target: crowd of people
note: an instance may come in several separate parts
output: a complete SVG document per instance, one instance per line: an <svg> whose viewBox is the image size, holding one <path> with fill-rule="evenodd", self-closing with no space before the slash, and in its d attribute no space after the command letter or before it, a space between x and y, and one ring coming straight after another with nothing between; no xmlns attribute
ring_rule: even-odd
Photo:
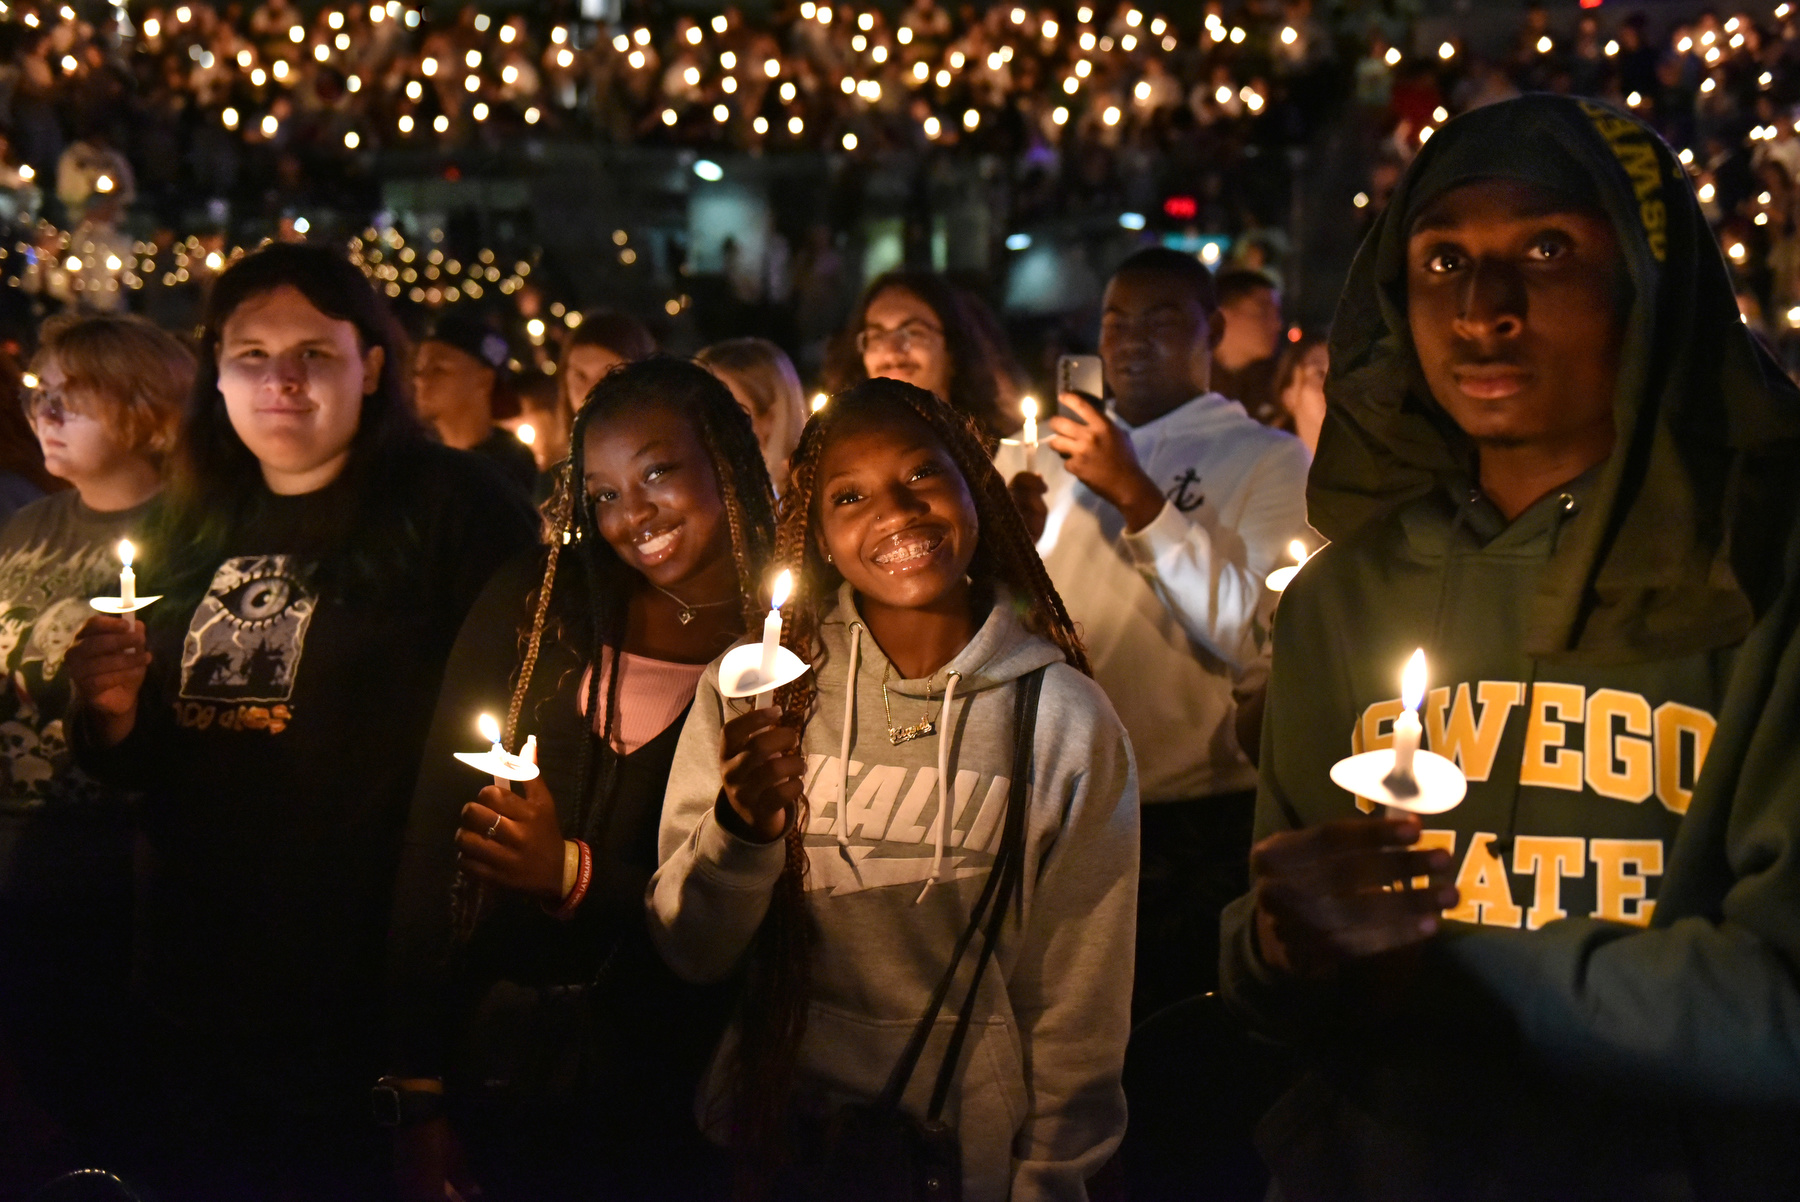
<svg viewBox="0 0 1800 1202"><path fill-rule="evenodd" d="M1288 324L1279 270L1146 241L1110 266L1086 355L1026 367L980 288L913 266L875 276L854 299L812 374L763 337L671 348L638 314L546 302L531 264L366 232L347 247L289 224L256 249L161 241L123 254L183 264L191 321L66 291L0 371L0 633L0 1199L97 1183L146 1199L999 1199L1776 1197L1800 1178L1799 780L1786 724L1800 708L1800 393L1779 364L1783 250L1788 18L1703 17L1656 41L1638 20L1559 33L1533 8L1514 55L1485 63L1454 39L1417 53L1382 35L1357 59L1305 0L1169 21L1146 10L953 12L916 0L898 16L825 8L658 26L363 8L4 13L25 55L11 115L15 151L57 126L30 116L45 76L111 120L132 70L195 102L184 131L291 157L292 179L323 179L408 116L414 138L502 138L524 126L608 129L620 140L834 139L853 153L895 153L911 137L1024 156L1065 131L1159 163L1232 101L1197 72L1266 69L1229 119L1258 127L1339 69L1383 146L1360 205L1369 223L1328 339ZM92 245L163 183L98 133L58 153ZM1114 120L1079 107L1130 86ZM826 82L867 61L869 93Z"/></svg>

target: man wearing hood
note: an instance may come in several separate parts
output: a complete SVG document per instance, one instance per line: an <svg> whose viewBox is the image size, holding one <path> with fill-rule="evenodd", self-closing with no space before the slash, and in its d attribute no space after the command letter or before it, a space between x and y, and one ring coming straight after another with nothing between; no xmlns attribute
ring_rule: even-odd
<svg viewBox="0 0 1800 1202"><path fill-rule="evenodd" d="M1637 121L1589 101L1531 95L1471 112L1442 128L1420 154L1358 258L1334 327L1328 418L1309 484L1310 521L1334 543L1309 562L1282 598L1265 726L1251 892L1225 912L1221 972L1226 998L1255 1026L1300 1048L1308 1073L1265 1119L1258 1138L1283 1198L1770 1197L1800 1176L1800 761L1792 737L1800 704L1800 551L1794 538L1800 397L1741 325L1727 272L1675 154ZM1426 650L1432 681L1420 710L1426 748L1455 760L1469 780L1466 800L1446 814L1386 817L1329 781L1335 760L1391 743L1401 667L1416 646Z"/></svg>

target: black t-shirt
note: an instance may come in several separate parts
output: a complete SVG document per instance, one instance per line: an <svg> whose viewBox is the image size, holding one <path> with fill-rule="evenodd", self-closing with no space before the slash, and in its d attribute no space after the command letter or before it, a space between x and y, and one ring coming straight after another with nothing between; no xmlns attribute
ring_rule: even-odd
<svg viewBox="0 0 1800 1202"><path fill-rule="evenodd" d="M74 763L64 732L70 692L62 661L78 630L94 613L88 598L118 593L118 541L129 536L141 549L156 501L112 513L92 510L73 489L50 495L19 510L0 532L0 895L8 900L55 908L80 898L119 893L125 845L119 799Z"/></svg>
<svg viewBox="0 0 1800 1202"><path fill-rule="evenodd" d="M280 1109L327 1114L366 1106L379 1008L376 987L398 845L444 663L464 615L495 567L533 542L537 522L522 498L479 459L423 444L391 455L364 476L392 500L352 536L360 547L399 549L383 572L384 587L320 584L319 561L294 549L318 545L317 530L346 511L349 475L311 495L265 498L241 523L198 604L168 603L148 610L153 663L132 735L116 748L98 753L78 737L77 751L109 775L147 790L144 822L153 852L139 946L143 985L158 1020L193 1040L193 1061ZM154 570L144 571L139 589L157 592Z"/></svg>

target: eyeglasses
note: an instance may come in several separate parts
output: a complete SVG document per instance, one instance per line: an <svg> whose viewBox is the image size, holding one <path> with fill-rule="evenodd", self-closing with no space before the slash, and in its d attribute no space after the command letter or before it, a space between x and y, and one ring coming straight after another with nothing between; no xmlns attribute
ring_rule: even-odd
<svg viewBox="0 0 1800 1202"><path fill-rule="evenodd" d="M22 389L21 404L27 418L34 423L44 422L60 426L73 419L84 419L89 416L84 410L76 405L61 391L38 386Z"/></svg>
<svg viewBox="0 0 1800 1202"><path fill-rule="evenodd" d="M886 345L903 353L913 345L934 346L943 340L943 329L915 320L910 320L893 329L879 329L866 327L857 334L856 345L859 353L866 354L870 349Z"/></svg>

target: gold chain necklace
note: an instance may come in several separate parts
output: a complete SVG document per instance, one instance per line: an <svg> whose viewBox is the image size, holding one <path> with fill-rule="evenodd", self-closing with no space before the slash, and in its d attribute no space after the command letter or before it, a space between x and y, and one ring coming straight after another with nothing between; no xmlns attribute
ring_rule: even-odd
<svg viewBox="0 0 1800 1202"><path fill-rule="evenodd" d="M903 728L896 728L892 714L888 686L892 666L890 662L884 666L882 685L884 710L887 726L887 735L891 744L897 746L914 740L932 735L936 732L935 723L930 716L929 704L931 699L931 678L927 679L926 715L914 723Z"/></svg>

